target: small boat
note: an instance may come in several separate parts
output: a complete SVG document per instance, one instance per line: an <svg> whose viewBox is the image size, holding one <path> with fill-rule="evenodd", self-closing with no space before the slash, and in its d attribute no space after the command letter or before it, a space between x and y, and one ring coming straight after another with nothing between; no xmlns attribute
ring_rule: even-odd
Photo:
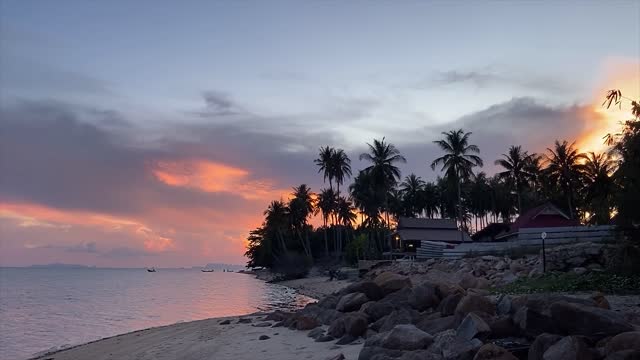
<svg viewBox="0 0 640 360"><path fill-rule="evenodd" d="M212 269L201 269L202 272L208 272L206 273L210 272L214 272L216 270Z"/></svg>
<svg viewBox="0 0 640 360"><path fill-rule="evenodd" d="M147 271L150 272L156 272L156 269L154 268L147 268Z"/></svg>

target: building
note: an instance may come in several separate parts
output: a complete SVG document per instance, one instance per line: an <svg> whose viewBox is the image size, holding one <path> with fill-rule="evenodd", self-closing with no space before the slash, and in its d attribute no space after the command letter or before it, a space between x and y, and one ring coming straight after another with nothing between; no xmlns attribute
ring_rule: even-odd
<svg viewBox="0 0 640 360"><path fill-rule="evenodd" d="M572 219L563 211L551 203L547 203L533 208L527 211L518 217L514 223L510 225L508 231L495 237L495 241L508 241L518 239L521 234L534 232L537 233L550 229L576 227L580 226L579 221Z"/></svg>
<svg viewBox="0 0 640 360"><path fill-rule="evenodd" d="M438 219L414 218L400 217L398 222L397 229L392 238L395 240L394 247L398 248L405 252L416 252L416 249L421 247L422 242L425 241L452 244L458 244L464 242L471 242L471 239L467 233L459 231L455 219Z"/></svg>

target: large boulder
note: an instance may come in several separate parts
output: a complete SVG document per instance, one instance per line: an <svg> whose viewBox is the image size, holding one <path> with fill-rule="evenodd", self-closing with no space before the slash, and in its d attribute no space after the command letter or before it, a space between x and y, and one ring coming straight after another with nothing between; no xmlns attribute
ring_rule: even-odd
<svg viewBox="0 0 640 360"><path fill-rule="evenodd" d="M567 336L554 344L547 349L543 355L543 360L591 360L596 358L596 355L580 337L574 336Z"/></svg>
<svg viewBox="0 0 640 360"><path fill-rule="evenodd" d="M511 313L512 303L511 297L503 294L499 296L497 300L496 307L496 313L499 315L505 315Z"/></svg>
<svg viewBox="0 0 640 360"><path fill-rule="evenodd" d="M435 285L428 283L423 283L413 288L411 293L408 298L408 303L415 309L421 311L438 306L440 300L437 294L437 289Z"/></svg>
<svg viewBox="0 0 640 360"><path fill-rule="evenodd" d="M342 316L344 314L343 313L333 309L327 309L317 314L316 318L323 324L325 325L329 325L336 319Z"/></svg>
<svg viewBox="0 0 640 360"><path fill-rule="evenodd" d="M528 352L528 360L543 360L543 356L546 351L550 347L557 342L562 339L562 336L554 334L544 333L536 337L534 341L531 345Z"/></svg>
<svg viewBox="0 0 640 360"><path fill-rule="evenodd" d="M461 279L458 284L458 285L464 289L487 289L490 284L485 278L481 277L476 277L471 274L467 273L468 274L463 275Z"/></svg>
<svg viewBox="0 0 640 360"><path fill-rule="evenodd" d="M503 315L499 316L495 316L485 320L489 326L491 330L491 338L503 338L512 337L520 333L519 327L515 325L512 318L508 315Z"/></svg>
<svg viewBox="0 0 640 360"><path fill-rule="evenodd" d="M465 340L457 337L455 330L449 330L436 334L434 337L434 341L429 350L447 360L471 360L476 352L484 344L479 339Z"/></svg>
<svg viewBox="0 0 640 360"><path fill-rule="evenodd" d="M419 329L415 326L410 324L403 324L396 326L388 332L382 335L380 342L381 346L388 349L411 350L415 350L427 348L433 341L433 337L429 334Z"/></svg>
<svg viewBox="0 0 640 360"><path fill-rule="evenodd" d="M359 310L362 305L369 301L369 300L365 294L360 292L356 292L354 293L350 293L343 296L339 301L335 309L342 312L349 312Z"/></svg>
<svg viewBox="0 0 640 360"><path fill-rule="evenodd" d="M310 330L320 326L320 323L314 318L307 316L298 316L295 321L295 328L298 330Z"/></svg>
<svg viewBox="0 0 640 360"><path fill-rule="evenodd" d="M466 295L461 299L456 308L455 313L458 316L462 318L467 314L471 312L483 312L491 315L495 314L495 305L487 298L483 296L473 295Z"/></svg>
<svg viewBox="0 0 640 360"><path fill-rule="evenodd" d="M435 334L443 331L451 329L455 329L458 325L458 321L455 316L451 315L451 316L440 317L431 319L427 318L420 320L416 325L417 327L426 332L431 334Z"/></svg>
<svg viewBox="0 0 640 360"><path fill-rule="evenodd" d="M395 310L388 315L380 319L371 325L371 328L377 331L382 332L388 331L397 325L404 324L411 324L418 319L419 315L415 310L403 308Z"/></svg>
<svg viewBox="0 0 640 360"><path fill-rule="evenodd" d="M569 334L602 337L612 335L616 335L620 333L633 331L634 327L624 319L622 315L611 310L561 301L552 304L550 308L551 314L558 327Z"/></svg>
<svg viewBox="0 0 640 360"><path fill-rule="evenodd" d="M604 359L606 360L640 360L640 351L638 350L624 350L622 351L616 352L609 355Z"/></svg>
<svg viewBox="0 0 640 360"><path fill-rule="evenodd" d="M636 350L640 351L640 331L635 331L631 332L627 332L618 334L608 341L605 347L605 353L608 355L617 352L625 350Z"/></svg>
<svg viewBox="0 0 640 360"><path fill-rule="evenodd" d="M390 272L383 272L374 279L374 283L381 288L383 294L388 294L402 289L406 287L410 287L411 283L410 279L406 276Z"/></svg>
<svg viewBox="0 0 640 360"><path fill-rule="evenodd" d="M358 355L358 360L380 360L395 359L399 358L403 355L403 351L395 349L387 349L380 346L369 346L365 345Z"/></svg>
<svg viewBox="0 0 640 360"><path fill-rule="evenodd" d="M378 301L376 302L370 302L366 303L360 308L360 312L362 312L369 317L370 322L374 322L385 316L389 314L394 310L394 306L389 302L384 302Z"/></svg>
<svg viewBox="0 0 640 360"><path fill-rule="evenodd" d="M446 296L440 303L436 309L443 315L441 316L446 316L453 315L457 306L464 296L464 294L459 292L455 292Z"/></svg>
<svg viewBox="0 0 640 360"><path fill-rule="evenodd" d="M317 304L320 307L326 309L335 309L337 305L340 298L339 296L335 295L329 295L320 300Z"/></svg>
<svg viewBox="0 0 640 360"><path fill-rule="evenodd" d="M355 337L362 336L366 333L368 325L367 319L366 315L359 313L352 313L347 315L343 318L344 324L344 329L346 334Z"/></svg>
<svg viewBox="0 0 640 360"><path fill-rule="evenodd" d="M342 290L341 289L340 294L346 295L352 293L364 293L368 299L373 300L377 300L381 299L384 295L381 288L374 282L369 280L364 280L351 284Z"/></svg>
<svg viewBox="0 0 640 360"><path fill-rule="evenodd" d="M505 349L494 344L489 343L482 346L478 351L473 359L474 360L517 360L519 359Z"/></svg>
<svg viewBox="0 0 640 360"><path fill-rule="evenodd" d="M391 304L395 308L399 308L410 307L409 302L409 297L412 292L412 288L406 287L402 289L386 295L380 302Z"/></svg>
<svg viewBox="0 0 640 360"><path fill-rule="evenodd" d="M550 316L525 306L520 308L513 316L513 321L516 326L518 326L522 334L531 338L536 337L543 333L558 333L558 326L557 321Z"/></svg>
<svg viewBox="0 0 640 360"><path fill-rule="evenodd" d="M465 340L470 340L474 338L478 338L482 340L487 338L491 331L489 325L481 318L477 315L473 313L469 313L463 320L460 324L457 329L457 336Z"/></svg>

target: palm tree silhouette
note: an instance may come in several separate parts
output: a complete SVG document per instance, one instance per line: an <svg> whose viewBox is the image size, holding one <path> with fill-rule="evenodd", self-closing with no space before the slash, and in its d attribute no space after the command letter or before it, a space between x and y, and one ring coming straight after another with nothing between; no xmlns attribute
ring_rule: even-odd
<svg viewBox="0 0 640 360"><path fill-rule="evenodd" d="M528 171L530 170L531 156L527 151L522 151L521 146L512 145L509 149L507 154L502 154L503 158L495 160L495 164L503 167L506 171L499 172L497 175L513 184L517 197L518 213L523 213L521 197L523 188L531 177L533 175Z"/></svg>
<svg viewBox="0 0 640 360"><path fill-rule="evenodd" d="M579 183L581 174L583 170L584 166L581 162L585 159L585 155L579 152L575 146L575 142L571 143L563 141L556 140L554 148L547 148L547 154L544 155L544 160L546 164L545 172L549 175L550 179L565 193L571 219L574 219L575 207L574 195Z"/></svg>
<svg viewBox="0 0 640 360"><path fill-rule="evenodd" d="M465 132L461 129L442 133L445 137L444 139L433 141L446 154L436 159L431 163L431 167L434 171L437 166L442 165L441 171L445 172L446 176L455 180L457 187L457 211L461 226L463 222L462 205L461 184L462 180L467 179L473 176L473 167L477 166L482 167L483 163L482 159L476 155L480 153L479 148L475 145L469 145L469 138L472 132Z"/></svg>
<svg viewBox="0 0 640 360"><path fill-rule="evenodd" d="M403 216L414 217L422 213L425 207L425 202L426 198L425 189L426 184L421 178L413 173L405 177L404 181L400 185L400 192L402 196L403 208Z"/></svg>
<svg viewBox="0 0 640 360"><path fill-rule="evenodd" d="M612 208L612 199L615 189L615 183L613 177L616 167L616 162L605 153L598 154L590 152L585 155L585 161L583 170L585 186L585 196L586 204L590 204L589 209L592 215L588 221L597 224L605 224L609 222Z"/></svg>
<svg viewBox="0 0 640 360"><path fill-rule="evenodd" d="M337 197L336 193L330 188L326 188L321 190L319 194L318 194L316 211L320 211L323 221L324 227L323 231L324 235L325 249L325 256L329 255L327 233L328 221L336 209Z"/></svg>

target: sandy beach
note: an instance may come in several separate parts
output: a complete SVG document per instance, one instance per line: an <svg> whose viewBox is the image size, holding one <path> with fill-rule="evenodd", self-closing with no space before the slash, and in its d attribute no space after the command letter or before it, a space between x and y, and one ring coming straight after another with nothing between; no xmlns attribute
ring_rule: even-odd
<svg viewBox="0 0 640 360"><path fill-rule="evenodd" d="M251 360L255 359L292 360L297 359L324 360L329 359L342 353L346 359L356 360L364 342L358 341L349 345L339 346L332 342L316 342L307 335L309 331L298 331L280 327L264 326L263 315L250 315L238 317L216 318L177 324L138 331L96 341L51 354L47 354L34 358L40 360L82 360L86 359L99 360L115 359L124 360L159 360L168 359L198 360L205 359L228 360ZM252 319L252 323L237 323L240 318ZM232 323L221 326L220 322L228 319ZM264 340L259 340L261 336L269 336Z"/></svg>
<svg viewBox="0 0 640 360"><path fill-rule="evenodd" d="M316 299L320 299L337 291L338 291L352 283L350 280L338 280L328 281L330 277L322 276L315 276L306 278L276 282L278 284L295 289L299 293Z"/></svg>

